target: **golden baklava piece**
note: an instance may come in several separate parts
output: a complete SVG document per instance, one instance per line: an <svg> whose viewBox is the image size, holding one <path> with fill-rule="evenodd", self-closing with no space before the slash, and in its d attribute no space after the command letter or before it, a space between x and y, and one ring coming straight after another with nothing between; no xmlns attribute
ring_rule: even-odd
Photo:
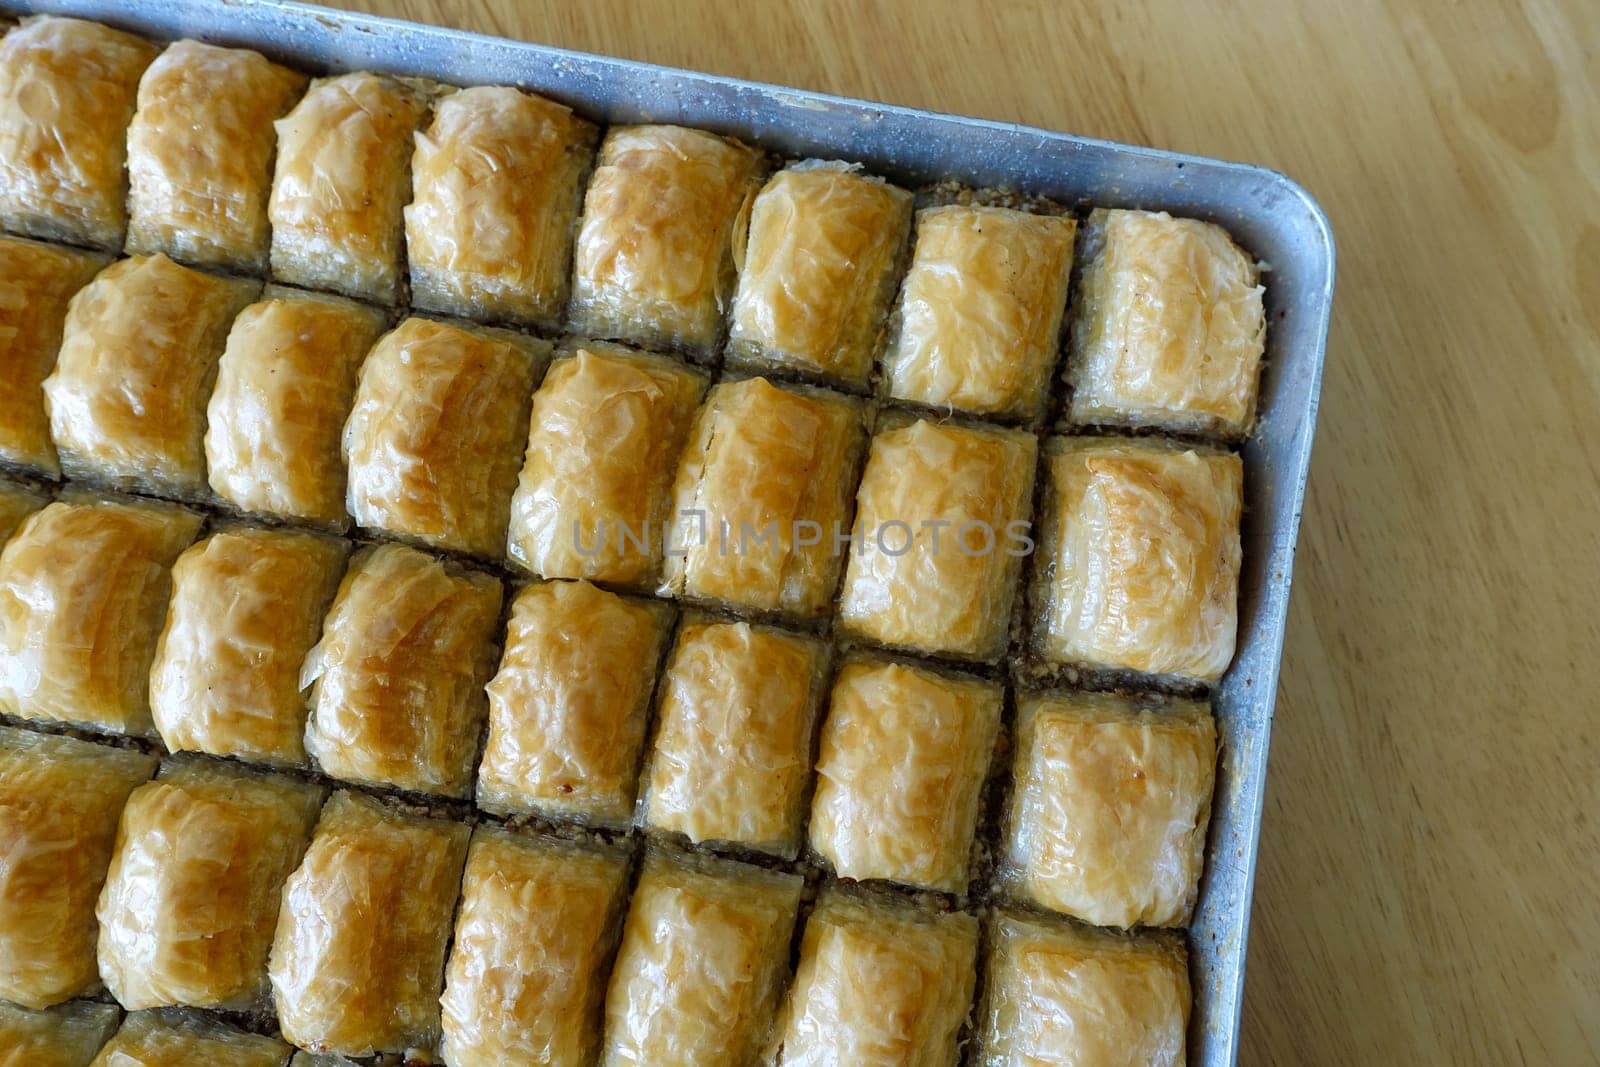
<svg viewBox="0 0 1600 1067"><path fill-rule="evenodd" d="M361 549L352 560L323 626L321 641L308 653L301 681L311 687L311 712L305 746L318 767L334 778L454 797L467 796L487 703L484 688L495 668L494 638L502 601L501 583L491 576L446 564L418 550L391 544Z"/></svg>
<svg viewBox="0 0 1600 1067"><path fill-rule="evenodd" d="M50 501L44 490L24 483L0 478L0 547L4 544L28 516L41 509Z"/></svg>
<svg viewBox="0 0 1600 1067"><path fill-rule="evenodd" d="M574 259L571 317L575 331L592 337L625 341L652 348L681 350L699 358L709 358L715 350L736 277L736 249L764 164L757 150L709 132L668 125L612 127L602 143L587 190Z"/></svg>
<svg viewBox="0 0 1600 1067"><path fill-rule="evenodd" d="M117 1029L121 1013L117 1004L80 1000L41 1010L31 1010L0 1000L0 1067L88 1067L101 1048Z"/></svg>
<svg viewBox="0 0 1600 1067"><path fill-rule="evenodd" d="M53 477L60 471L42 386L55 365L71 298L106 265L104 256L18 238L0 237L0 380L6 381L6 402L0 406L0 463Z"/></svg>
<svg viewBox="0 0 1600 1067"><path fill-rule="evenodd" d="M153 733L147 690L148 673L164 620L171 583L169 568L200 531L200 516L172 505L127 501L71 493L28 517L0 552L0 712L30 719L76 724L119 733L146 735Z"/></svg>
<svg viewBox="0 0 1600 1067"><path fill-rule="evenodd" d="M890 662L858 659L838 671L822 732L809 831L811 846L841 877L858 880L881 879L958 894L965 893L982 792L994 751L1003 697L999 684Z"/></svg>
<svg viewBox="0 0 1600 1067"><path fill-rule="evenodd" d="M1201 683L1216 683L1232 661L1236 643L1243 469L1238 455L1151 439L1069 437L1050 441L1046 451L1047 476L1033 594L1035 651L1048 662L1127 670Z"/></svg>
<svg viewBox="0 0 1600 1067"><path fill-rule="evenodd" d="M1186 1035L1191 999L1185 951L1181 938L1164 935L1128 936L1052 921L1001 913L990 934L986 975L986 991L979 1021L980 1044L975 1063L985 1067L1049 1064L1071 1067L1122 1065L1145 1067L1181 1067L1186 1061Z"/></svg>
<svg viewBox="0 0 1600 1067"><path fill-rule="evenodd" d="M261 275L268 266L269 233L267 207L276 141L274 123L290 109L307 86L307 78L250 50L226 48L186 39L171 43L145 71L138 88L138 107L128 131L128 252L161 253L198 267Z"/></svg>
<svg viewBox="0 0 1600 1067"><path fill-rule="evenodd" d="M883 429L874 437L857 495L855 533L841 593L840 620L846 632L889 646L974 660L993 660L1005 650L1017 574L1025 551L1037 445L1034 438L1021 432L919 420Z"/></svg>
<svg viewBox="0 0 1600 1067"><path fill-rule="evenodd" d="M1144 705L1108 693L1066 693L1027 698L1020 708L1012 795L1003 849L1017 893L1037 904L1097 926L1183 926L1191 917L1203 864L1217 753L1215 724L1206 705L1186 700Z"/></svg>
<svg viewBox="0 0 1600 1067"><path fill-rule="evenodd" d="M187 549L172 567L173 591L150 675L150 703L156 729L170 751L196 751L274 764L301 765L306 761L303 737L307 711L299 680L304 659L321 634L322 621L342 576L348 546L344 541L304 531L239 527L219 531Z"/></svg>
<svg viewBox="0 0 1600 1067"><path fill-rule="evenodd" d="M605 1042L600 1062L607 1067L694 1065L698 1067L740 1067L754 1062L769 1042L781 985L787 976L791 939L804 880L799 876L726 861L653 852L647 857L631 902L605 1003Z"/></svg>
<svg viewBox="0 0 1600 1067"><path fill-rule="evenodd" d="M512 503L507 550L513 563L544 578L584 578L632 586L651 585L660 570L669 518L671 488L679 457L707 383L705 375L673 360L601 342L584 341L551 365L533 399L525 459Z"/></svg>
<svg viewBox="0 0 1600 1067"><path fill-rule="evenodd" d="M134 111L139 78L158 53L157 46L141 38L93 22L44 15L27 18L0 41L0 225L11 231L43 239L109 250L121 248L126 224L125 183L126 131Z"/></svg>
<svg viewBox="0 0 1600 1067"><path fill-rule="evenodd" d="M132 1012L125 1017L120 1028L92 1062L91 1067L184 1067L201 1064L211 1067L285 1067L293 1050L289 1045L276 1038L248 1032L212 1017L193 1012L152 1010Z"/></svg>
<svg viewBox="0 0 1600 1067"><path fill-rule="evenodd" d="M809 778L813 731L826 655L818 640L745 623L692 620L681 625L669 664L660 684L656 731L647 769L643 820L650 828L683 834L692 841L741 846L792 858L797 850L805 792Z"/></svg>
<svg viewBox="0 0 1600 1067"><path fill-rule="evenodd" d="M331 290L383 305L396 305L402 297L403 208L412 194L410 167L413 134L426 118L439 86L368 72L354 72L316 79L292 111L276 122L277 144L275 171L268 207L271 270L275 279L305 288Z"/></svg>
<svg viewBox="0 0 1600 1067"><path fill-rule="evenodd" d="M896 898L856 896L834 887L825 890L805 926L795 978L781 1013L771 1060L778 1067L955 1067L959 1059L958 1038L971 1010L979 934L978 921L968 914L934 912Z"/></svg>
<svg viewBox="0 0 1600 1067"><path fill-rule="evenodd" d="M672 610L661 602L628 599L581 581L529 584L513 601L500 668L488 686L489 730L477 782L477 805L496 814L541 814L612 826L626 825L633 814L638 773L657 667L663 654Z"/></svg>
<svg viewBox="0 0 1600 1067"><path fill-rule="evenodd" d="M751 208L748 239L731 317L728 356L735 363L789 371L858 390L866 386L879 345L911 224L913 195L849 164L813 160L794 165L775 174L762 189Z"/></svg>
<svg viewBox="0 0 1600 1067"><path fill-rule="evenodd" d="M412 162L413 199L404 211L413 307L478 320L555 326L564 309L569 291L571 255L585 176L592 166L597 130L558 103L511 87L481 86L460 90L439 101L427 131L417 133Z"/></svg>
<svg viewBox="0 0 1600 1067"><path fill-rule="evenodd" d="M841 558L834 548L836 532L849 529L853 486L866 438L860 401L821 390L776 387L761 377L721 383L711 390L686 444L675 482L672 532L667 551L663 592L733 606L815 619L829 608L838 580Z"/></svg>
<svg viewBox="0 0 1600 1067"><path fill-rule="evenodd" d="M495 558L504 552L511 499L522 460L533 385L549 354L549 344L521 334L410 317L378 341L362 365L354 405L344 431L343 453L348 469L348 509L358 525L444 549Z"/></svg>
<svg viewBox="0 0 1600 1067"><path fill-rule="evenodd" d="M241 511L309 522L337 529L346 527L346 473L341 450L342 431L353 405L360 365L384 329L387 317L379 310L339 297L268 285L260 301L245 308L234 321L220 359L216 383L207 408L205 449L210 487L219 498Z"/></svg>
<svg viewBox="0 0 1600 1067"><path fill-rule="evenodd" d="M465 824L408 815L364 795L341 791L327 801L304 859L286 882L268 969L283 1037L303 1049L356 1057L434 1048L440 1034L440 1003L447 945L471 831Z"/></svg>
<svg viewBox="0 0 1600 1067"><path fill-rule="evenodd" d="M40 1009L99 990L102 983L97 969L95 904L114 852L119 818L129 794L155 772L157 759L136 750L113 748L65 737L0 726L0 911L0 1000Z"/></svg>
<svg viewBox="0 0 1600 1067"><path fill-rule="evenodd" d="M136 788L123 810L115 853L97 906L99 971L111 994L128 1010L181 1005L243 1011L264 1007L268 991L266 967L284 881L302 857L326 792L318 785L231 765L184 759L168 764L156 780Z"/></svg>
<svg viewBox="0 0 1600 1067"><path fill-rule="evenodd" d="M1253 423L1265 334L1263 295L1257 264L1217 225L1156 212L1100 209L1091 214L1085 234L1087 263L1075 304L1066 379L1073 390L1067 413L1073 423L1157 428L1171 432L1217 435L1230 440L1245 437Z"/></svg>
<svg viewBox="0 0 1600 1067"><path fill-rule="evenodd" d="M235 316L259 294L259 284L196 271L159 254L123 259L106 268L71 300L56 366L43 385L53 436L65 474L127 489L192 500L207 495L204 443L207 403L228 333Z"/></svg>
<svg viewBox="0 0 1600 1067"><path fill-rule="evenodd" d="M1001 207L959 204L929 208L918 213L913 258L900 297L894 333L882 362L889 395L934 408L952 408L980 415L1031 421L1040 415L1057 364L1077 225L1072 217L1032 214Z"/></svg>
<svg viewBox="0 0 1600 1067"><path fill-rule="evenodd" d="M587 1067L596 1060L607 968L615 946L626 894L630 858L622 849L534 838L483 825L474 833L463 879L461 899L442 1000L443 1060L453 1067L497 1067L502 1064L540 1063L549 1067Z"/></svg>

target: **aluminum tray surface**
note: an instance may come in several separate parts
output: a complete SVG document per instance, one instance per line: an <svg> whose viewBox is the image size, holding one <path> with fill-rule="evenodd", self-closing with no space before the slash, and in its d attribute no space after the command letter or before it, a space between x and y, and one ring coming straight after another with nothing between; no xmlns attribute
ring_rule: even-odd
<svg viewBox="0 0 1600 1067"><path fill-rule="evenodd" d="M1263 168L1089 139L1006 123L965 118L796 90L277 0L164 0L130 5L124 0L0 0L3 11L71 14L167 39L185 37L249 47L309 71L373 70L426 76L457 85L512 84L550 96L601 122L667 122L712 129L762 144L786 156L844 158L909 186L942 179L1015 189L1072 204L1159 209L1218 222L1270 269L1265 276L1268 335L1258 426L1242 449L1246 471L1238 658L1213 695L1222 749L1200 902L1189 930L1195 996L1189 1062L1218 1067L1235 1061L1248 923L1272 718L1296 538L1305 490L1334 281L1334 242L1326 217L1308 193L1286 177Z"/></svg>

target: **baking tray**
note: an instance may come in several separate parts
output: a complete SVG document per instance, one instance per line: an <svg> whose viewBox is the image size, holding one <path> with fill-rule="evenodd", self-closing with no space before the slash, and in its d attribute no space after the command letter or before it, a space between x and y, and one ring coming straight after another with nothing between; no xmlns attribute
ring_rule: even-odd
<svg viewBox="0 0 1600 1067"><path fill-rule="evenodd" d="M712 129L759 143L786 156L845 158L907 185L949 178L977 186L1009 187L1072 204L1144 207L1218 222L1270 269L1266 276L1267 350L1258 427L1242 449L1247 469L1238 655L1214 696L1222 751L1203 882L1190 936L1195 1002L1190 1037L1190 1063L1218 1067L1235 1061L1248 925L1271 726L1297 532L1304 498L1334 281L1335 253L1329 222L1310 194L1283 175L1258 167L1095 140L1032 128L854 100L277 0L0 0L0 11L69 13L163 38L187 37L249 47L310 71L368 69L425 76L454 84L515 84L551 97L604 122L661 121Z"/></svg>

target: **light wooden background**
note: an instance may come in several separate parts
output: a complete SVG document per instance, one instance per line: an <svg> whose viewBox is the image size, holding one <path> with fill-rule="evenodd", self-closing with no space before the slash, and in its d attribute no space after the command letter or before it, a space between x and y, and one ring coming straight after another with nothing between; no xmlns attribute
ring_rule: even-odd
<svg viewBox="0 0 1600 1067"><path fill-rule="evenodd" d="M1589 1064L1600 1062L1600 701L1592 684L1600 648L1600 10L1597 0L1382 2L1117 0L1029 3L917 0L894 3L568 2L359 0L350 7L592 51L1271 165L1306 183L1330 214L1339 240L1340 278L1276 724L1249 959L1242 1062L1253 1064Z"/></svg>

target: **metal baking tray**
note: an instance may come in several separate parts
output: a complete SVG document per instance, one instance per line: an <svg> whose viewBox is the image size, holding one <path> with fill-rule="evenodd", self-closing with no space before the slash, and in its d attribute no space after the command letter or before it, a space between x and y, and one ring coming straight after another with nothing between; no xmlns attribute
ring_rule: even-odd
<svg viewBox="0 0 1600 1067"><path fill-rule="evenodd" d="M1204 879L1190 938L1195 997L1189 1062L1216 1067L1235 1061L1247 933L1272 718L1297 532L1304 498L1334 281L1334 242L1327 218L1309 194L1285 176L1259 167L1095 140L1006 123L965 118L778 87L276 0L0 0L3 11L73 14L163 38L187 37L249 47L310 71L368 69L430 77L453 84L515 84L557 99L588 116L608 122L663 121L722 131L794 157L820 156L860 162L875 172L911 186L946 178L977 186L1012 188L1067 203L1159 209L1218 222L1266 265L1268 336L1259 426L1242 448L1247 470L1238 656L1214 696L1222 749Z"/></svg>

